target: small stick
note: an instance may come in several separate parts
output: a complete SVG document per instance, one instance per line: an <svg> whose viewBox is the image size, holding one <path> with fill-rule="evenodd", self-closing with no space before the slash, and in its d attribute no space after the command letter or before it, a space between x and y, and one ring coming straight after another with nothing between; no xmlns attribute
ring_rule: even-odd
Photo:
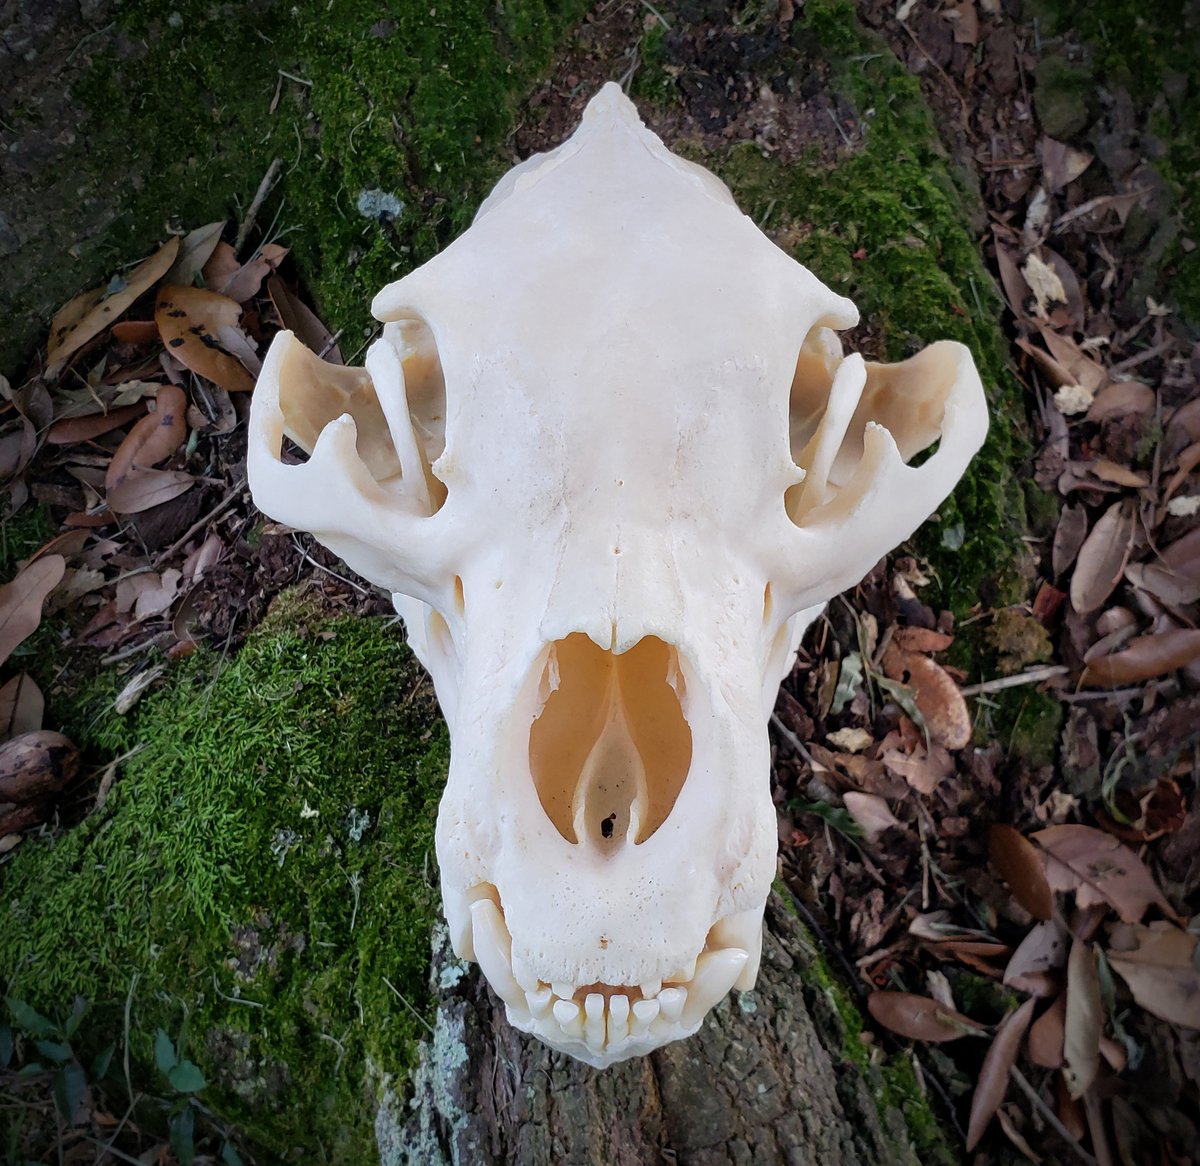
<svg viewBox="0 0 1200 1166"><path fill-rule="evenodd" d="M998 678L973 685L961 687L960 692L964 697L984 694L1037 683L1059 676L1068 674L1071 669L1062 665L1050 665L1027 671L1017 675Z"/></svg>
<svg viewBox="0 0 1200 1166"><path fill-rule="evenodd" d="M194 523L185 533L163 552L159 554L158 561L166 561L185 545L195 535L215 520L234 504L247 484L247 480L243 477L216 507Z"/></svg>
<svg viewBox="0 0 1200 1166"><path fill-rule="evenodd" d="M436 1035L434 1030L425 1019L399 991L386 976L382 976L383 981L392 991L413 1016L429 1033L432 1037Z"/></svg>
<svg viewBox="0 0 1200 1166"><path fill-rule="evenodd" d="M804 760L816 771L820 768L801 740L781 721L777 714L771 713L770 722L799 755Z"/></svg>
<svg viewBox="0 0 1200 1166"><path fill-rule="evenodd" d="M1013 1079L1046 1121L1059 1135L1080 1160L1088 1166L1098 1166L1096 1159L1081 1146L1079 1142L1063 1124L1020 1070L1014 1066L1010 1070L1010 1074Z"/></svg>
<svg viewBox="0 0 1200 1166"><path fill-rule="evenodd" d="M234 252L240 252L255 222L259 212L278 176L282 166L282 160L276 157L271 163L255 194L253 199L239 227L234 245Z"/></svg>

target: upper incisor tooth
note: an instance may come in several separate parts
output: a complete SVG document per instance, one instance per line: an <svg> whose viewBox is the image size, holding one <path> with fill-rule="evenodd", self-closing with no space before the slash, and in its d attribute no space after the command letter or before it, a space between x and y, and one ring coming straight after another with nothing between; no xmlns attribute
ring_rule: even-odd
<svg viewBox="0 0 1200 1166"><path fill-rule="evenodd" d="M661 1006L660 1001L656 999L645 999L635 1002L632 1007L631 1030L634 1034L644 1033L652 1022L659 1015Z"/></svg>
<svg viewBox="0 0 1200 1166"><path fill-rule="evenodd" d="M621 1039L627 1035L629 1030L630 1004L628 996L624 994L614 994L608 1000L608 1023L607 1028L608 1042L612 1043Z"/></svg>
<svg viewBox="0 0 1200 1166"><path fill-rule="evenodd" d="M572 1001L557 998L553 1005L553 1016L567 1036L578 1037L582 1035L583 1027L583 1015L579 1005Z"/></svg>
<svg viewBox="0 0 1200 1166"><path fill-rule="evenodd" d="M598 1052L603 1049L605 1040L605 999L601 993L589 993L585 1000L585 1014L584 1035L589 1048Z"/></svg>

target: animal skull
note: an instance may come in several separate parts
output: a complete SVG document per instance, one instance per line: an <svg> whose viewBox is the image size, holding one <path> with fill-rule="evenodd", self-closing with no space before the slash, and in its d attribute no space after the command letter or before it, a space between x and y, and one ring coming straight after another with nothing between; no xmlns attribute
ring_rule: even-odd
<svg viewBox="0 0 1200 1166"><path fill-rule="evenodd" d="M314 534L364 577L392 591L414 651L431 673L451 733L452 759L436 831L445 911L457 955L478 961L515 1026L599 1068L691 1034L728 990L754 986L777 847L766 721L803 631L835 593L855 584L944 500L986 435L985 395L967 349L944 341L893 367L843 355L834 331L855 325L858 311L764 237L714 175L670 153L611 83L589 104L578 132L557 149L516 166L485 200L472 227L434 260L378 293L372 310L385 324L362 369L330 366L283 332L274 341L252 402L248 459L250 488L265 514ZM310 455L303 465L281 460L284 435ZM936 440L940 447L916 469L905 463Z"/></svg>

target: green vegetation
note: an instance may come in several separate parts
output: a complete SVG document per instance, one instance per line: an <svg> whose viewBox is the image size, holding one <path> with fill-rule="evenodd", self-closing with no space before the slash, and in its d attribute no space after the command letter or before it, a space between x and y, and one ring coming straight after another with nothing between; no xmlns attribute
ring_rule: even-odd
<svg viewBox="0 0 1200 1166"><path fill-rule="evenodd" d="M346 616L324 624L301 599L285 597L234 660L204 650L174 670L169 684L122 719L107 711L117 677L76 703L69 727L112 756L129 755L101 812L54 840L30 838L4 869L0 906L0 981L11 996L53 1015L79 994L93 1003L84 1058L121 1035L127 997L135 1076L153 1096L164 1088L155 1078L155 1032L178 1033L208 1082L202 1100L272 1154L287 1160L370 1161L373 1156L374 1096L383 1074L405 1075L429 1008L426 974L436 899L432 870L432 826L448 757L445 729L435 717L431 686L398 638L374 620Z"/></svg>

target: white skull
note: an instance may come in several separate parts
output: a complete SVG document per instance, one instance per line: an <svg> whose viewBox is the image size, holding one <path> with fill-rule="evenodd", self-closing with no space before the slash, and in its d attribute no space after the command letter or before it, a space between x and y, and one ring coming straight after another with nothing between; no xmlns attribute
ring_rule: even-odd
<svg viewBox="0 0 1200 1166"><path fill-rule="evenodd" d="M967 349L945 341L894 367L843 356L833 330L855 325L858 312L765 238L712 174L671 154L611 83L589 104L580 129L560 148L515 167L485 201L472 227L434 260L381 291L372 307L385 326L361 370L327 365L284 332L275 339L252 402L248 459L251 490L265 514L314 534L363 576L392 591L414 650L432 674L451 734L452 758L436 832L444 905L456 953L478 961L514 1025L595 1066L604 1066L691 1034L729 989L753 987L777 850L766 722L801 635L831 596L855 584L944 500L984 438L985 395ZM301 465L280 460L284 434L312 455ZM939 449L916 469L904 463L939 438Z"/></svg>

